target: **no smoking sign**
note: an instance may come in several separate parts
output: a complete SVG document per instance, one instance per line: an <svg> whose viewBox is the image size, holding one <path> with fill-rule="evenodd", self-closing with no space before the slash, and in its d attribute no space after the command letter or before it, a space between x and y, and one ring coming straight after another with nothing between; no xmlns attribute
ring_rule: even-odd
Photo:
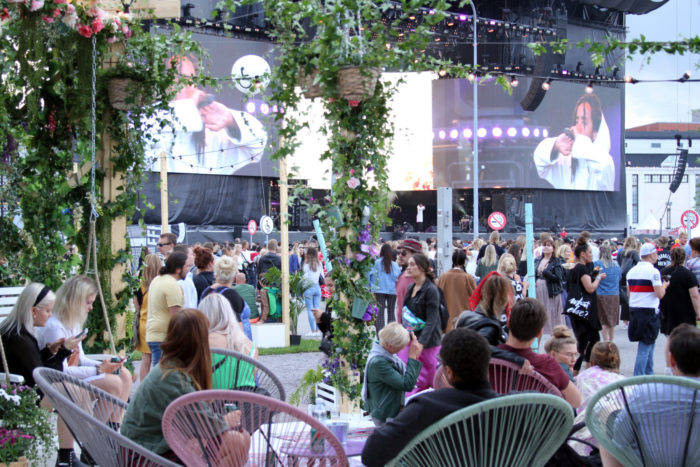
<svg viewBox="0 0 700 467"><path fill-rule="evenodd" d="M493 230L500 231L506 226L507 222L506 216L501 212L495 211L489 215L488 219L488 223L489 227Z"/></svg>

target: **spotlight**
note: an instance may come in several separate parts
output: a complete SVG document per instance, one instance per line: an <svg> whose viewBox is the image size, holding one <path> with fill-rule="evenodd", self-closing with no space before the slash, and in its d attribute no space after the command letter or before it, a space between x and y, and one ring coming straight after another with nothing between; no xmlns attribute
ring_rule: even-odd
<svg viewBox="0 0 700 467"><path fill-rule="evenodd" d="M542 90L547 91L550 89L552 80L553 79L549 78L542 84Z"/></svg>
<svg viewBox="0 0 700 467"><path fill-rule="evenodd" d="M507 135L512 138L516 136L517 134L517 129L513 127L509 127L507 130Z"/></svg>
<svg viewBox="0 0 700 467"><path fill-rule="evenodd" d="M635 84L639 81L631 76L628 75L623 78L623 80L624 82L630 84Z"/></svg>
<svg viewBox="0 0 700 467"><path fill-rule="evenodd" d="M441 69L439 72L439 76L443 77L446 76L447 72L445 69Z"/></svg>
<svg viewBox="0 0 700 467"><path fill-rule="evenodd" d="M464 138L468 139L472 138L473 134L472 130L468 128L463 130L463 134L462 132Z"/></svg>
<svg viewBox="0 0 700 467"><path fill-rule="evenodd" d="M487 134L487 130L484 128L479 128L477 132L478 137L480 138L484 138Z"/></svg>
<svg viewBox="0 0 700 467"><path fill-rule="evenodd" d="M450 131L450 138L453 139L453 140L458 138L459 134L458 130L457 129L453 129L451 130Z"/></svg>
<svg viewBox="0 0 700 467"><path fill-rule="evenodd" d="M251 101L246 104L246 111L251 114L254 114L256 110L256 106L254 102Z"/></svg>
<svg viewBox="0 0 700 467"><path fill-rule="evenodd" d="M519 85L519 81L517 77L516 76L512 76L510 83L510 84L512 87L516 87Z"/></svg>
<svg viewBox="0 0 700 467"><path fill-rule="evenodd" d="M498 127L494 127L492 130L492 135L496 138L500 138L502 135L502 129Z"/></svg>
<svg viewBox="0 0 700 467"><path fill-rule="evenodd" d="M445 131L444 130L440 130L438 134L438 136L440 140L444 140L446 137L447 136Z"/></svg>
<svg viewBox="0 0 700 467"><path fill-rule="evenodd" d="M585 92L588 94L592 94L593 92L593 82L591 81L590 80L585 88Z"/></svg>
<svg viewBox="0 0 700 467"><path fill-rule="evenodd" d="M530 136L530 129L526 127L523 127L521 131L522 135L526 138Z"/></svg>
<svg viewBox="0 0 700 467"><path fill-rule="evenodd" d="M677 81L681 82L685 82L689 80L691 76L690 73L691 72L685 72L682 77Z"/></svg>
<svg viewBox="0 0 700 467"><path fill-rule="evenodd" d="M537 128L535 128L532 133L534 137L539 137L540 135L540 130Z"/></svg>

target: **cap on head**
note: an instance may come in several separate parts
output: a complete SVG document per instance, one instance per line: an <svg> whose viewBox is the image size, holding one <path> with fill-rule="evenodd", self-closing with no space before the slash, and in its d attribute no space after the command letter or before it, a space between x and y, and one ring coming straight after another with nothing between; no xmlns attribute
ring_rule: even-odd
<svg viewBox="0 0 700 467"><path fill-rule="evenodd" d="M648 256L656 252L657 250L657 246L652 243L647 242L642 245L640 251L640 256L643 257Z"/></svg>
<svg viewBox="0 0 700 467"><path fill-rule="evenodd" d="M399 249L405 249L411 251L415 253L420 253L422 250L421 245L418 241L411 239L406 239L399 245Z"/></svg>

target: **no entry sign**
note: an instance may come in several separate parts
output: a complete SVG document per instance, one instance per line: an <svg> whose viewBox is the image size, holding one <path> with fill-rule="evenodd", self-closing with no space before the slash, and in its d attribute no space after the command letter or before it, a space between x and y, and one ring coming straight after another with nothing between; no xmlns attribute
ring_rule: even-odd
<svg viewBox="0 0 700 467"><path fill-rule="evenodd" d="M700 219L698 212L689 209L683 212L681 218L681 224L687 229L693 229L697 227L699 223Z"/></svg>
<svg viewBox="0 0 700 467"><path fill-rule="evenodd" d="M488 220L488 224L491 229L497 231L501 230L506 226L507 222L506 216L501 212L495 211L489 215Z"/></svg>
<svg viewBox="0 0 700 467"><path fill-rule="evenodd" d="M255 234L257 230L257 225L256 221L251 219L248 223L248 231L251 236Z"/></svg>

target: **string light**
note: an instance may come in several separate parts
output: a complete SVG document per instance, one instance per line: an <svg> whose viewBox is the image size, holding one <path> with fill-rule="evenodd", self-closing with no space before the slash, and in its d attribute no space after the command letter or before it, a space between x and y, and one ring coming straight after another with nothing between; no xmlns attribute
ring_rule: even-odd
<svg viewBox="0 0 700 467"><path fill-rule="evenodd" d="M588 94L592 94L594 90L593 87L593 82L591 81L590 80L585 88L585 92Z"/></svg>
<svg viewBox="0 0 700 467"><path fill-rule="evenodd" d="M547 91L550 89L552 80L553 79L549 78L541 85L542 90Z"/></svg>
<svg viewBox="0 0 700 467"><path fill-rule="evenodd" d="M510 84L512 87L516 87L519 85L519 81L517 77L518 76L513 75L511 79Z"/></svg>

